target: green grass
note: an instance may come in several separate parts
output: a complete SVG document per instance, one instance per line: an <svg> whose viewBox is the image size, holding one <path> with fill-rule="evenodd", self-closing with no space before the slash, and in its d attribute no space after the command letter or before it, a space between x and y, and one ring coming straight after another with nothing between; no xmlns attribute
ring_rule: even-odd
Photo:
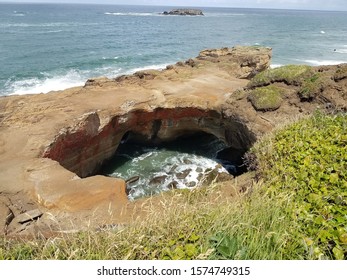
<svg viewBox="0 0 347 280"><path fill-rule="evenodd" d="M224 186L216 184L192 190L178 190L161 195L161 203L150 209L147 217L119 230L98 232L90 231L56 237L22 241L17 239L0 238L0 259L264 259L347 259L347 253L347 121L345 115L329 116L317 114L315 116L288 126L270 135L255 145L251 152L255 155L253 159L258 163L257 177L260 181L253 183L246 193L230 199L225 196L225 188L233 188L232 184Z"/></svg>
<svg viewBox="0 0 347 280"><path fill-rule="evenodd" d="M290 252L284 255L284 248L291 239L284 225L288 224L289 220L285 215L285 204L280 200L275 202L256 191L250 196L236 198L228 203L222 197L219 186L213 185L191 191L179 191L166 195L163 203L164 208L157 212L153 208L153 213L145 220L134 224L119 231L95 232L85 232L47 239L39 239L27 241L0 239L0 259L230 259L279 259L297 257Z"/></svg>

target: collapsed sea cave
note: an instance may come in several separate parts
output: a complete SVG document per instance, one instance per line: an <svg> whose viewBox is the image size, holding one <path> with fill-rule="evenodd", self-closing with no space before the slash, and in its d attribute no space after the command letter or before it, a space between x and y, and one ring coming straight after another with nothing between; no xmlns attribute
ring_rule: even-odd
<svg viewBox="0 0 347 280"><path fill-rule="evenodd" d="M213 180L219 173L231 180L231 175L236 176L245 171L242 158L244 154L252 145L255 141L255 136L248 128L244 122L234 115L228 117L216 110L204 110L197 108L158 108L151 111L135 110L123 115L117 115L110 118L102 125L97 112L91 112L81 117L73 127L65 128L60 131L50 145L45 150L42 156L58 161L60 165L83 178L101 174L107 176L120 177L126 181L129 198L133 199L157 193L161 191L170 189L195 187L208 178Z"/></svg>
<svg viewBox="0 0 347 280"><path fill-rule="evenodd" d="M173 140L160 143L155 143L147 141L136 135L131 132L127 132L124 136L115 153L110 159L105 161L98 174L124 179L127 184L127 193L130 200L155 194L172 189L180 189L197 187L205 183L209 183L213 181L220 181L229 180L233 177L241 174L246 171L242 158L244 151L231 151L224 141L220 140L214 135L203 132L188 133Z"/></svg>

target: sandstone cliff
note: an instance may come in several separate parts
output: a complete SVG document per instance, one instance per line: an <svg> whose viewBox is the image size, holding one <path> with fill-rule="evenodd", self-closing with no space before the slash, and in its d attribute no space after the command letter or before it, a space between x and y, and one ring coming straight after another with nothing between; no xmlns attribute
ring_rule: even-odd
<svg viewBox="0 0 347 280"><path fill-rule="evenodd" d="M267 70L270 64L271 49L258 47L236 47L202 51L198 57L172 65L161 71L148 70L112 79L102 78L89 79L84 86L47 94L1 97L0 102L0 231L9 234L28 233L36 230L45 231L71 230L71 220L76 228L91 225L128 222L130 218L141 214L140 207L143 201L130 203L127 199L124 180L95 175L100 165L114 154L121 140L126 133L138 141L157 143L171 140L188 133L202 131L212 134L227 143L231 151L245 152L256 139L285 120L307 115L319 107L330 110L346 110L346 66L313 68L301 73L292 80L286 80L278 73ZM256 91L269 85L280 92L280 102L274 107L257 107L262 104ZM319 87L311 89L310 81L317 74L322 81ZM21 217L22 213L29 213L24 223ZM273 97L265 95L265 103Z"/></svg>

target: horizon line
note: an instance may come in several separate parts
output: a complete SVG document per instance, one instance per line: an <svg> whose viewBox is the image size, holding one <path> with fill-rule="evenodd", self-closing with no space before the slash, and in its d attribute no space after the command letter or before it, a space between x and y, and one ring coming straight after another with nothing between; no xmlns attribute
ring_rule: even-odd
<svg viewBox="0 0 347 280"><path fill-rule="evenodd" d="M57 5L86 5L109 6L133 6L156 7L173 7L178 8L176 7L191 8L214 8L237 9L248 9L271 10L280 10L301 11L305 11L338 12L347 12L347 10L340 10L320 9L314 9L306 8L302 9L298 8L289 8L267 7L246 7L224 6L196 6L178 5L180 6L174 5L169 5L147 4L129 4L121 3L117 4L113 3L89 3L67 2L46 2L42 1L22 2L14 2L2 1L0 0L0 4L10 4L14 5L19 4L43 4L52 5L50 4Z"/></svg>

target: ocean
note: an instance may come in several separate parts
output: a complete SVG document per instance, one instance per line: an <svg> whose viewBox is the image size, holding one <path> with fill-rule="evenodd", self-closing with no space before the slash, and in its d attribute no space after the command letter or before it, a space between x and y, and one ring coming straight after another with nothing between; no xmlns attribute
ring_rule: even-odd
<svg viewBox="0 0 347 280"><path fill-rule="evenodd" d="M231 47L237 45L260 45L274 48L272 64L274 67L287 64L305 64L314 65L337 64L347 62L347 12L220 8L201 8L206 16L166 16L159 14L174 7L144 6L93 5L57 4L2 4L0 6L0 96L15 94L38 93L64 89L70 87L83 85L88 78L99 76L113 77L149 68L159 69L175 62L197 56L200 51L207 48Z"/></svg>

